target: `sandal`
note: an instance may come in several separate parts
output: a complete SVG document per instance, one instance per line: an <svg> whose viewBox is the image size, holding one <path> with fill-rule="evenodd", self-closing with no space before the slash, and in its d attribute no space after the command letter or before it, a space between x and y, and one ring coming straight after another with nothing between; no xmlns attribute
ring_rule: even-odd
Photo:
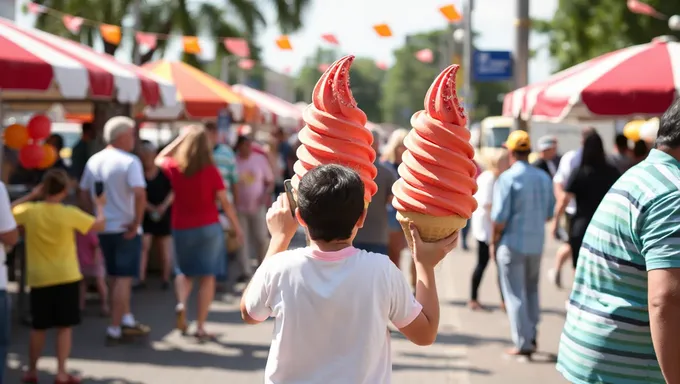
<svg viewBox="0 0 680 384"><path fill-rule="evenodd" d="M202 343L207 342L216 342L217 340L217 335L206 333L208 332L196 332L193 336L200 342Z"/></svg>
<svg viewBox="0 0 680 384"><path fill-rule="evenodd" d="M38 378L36 374L29 373L25 373L22 378L21 381L21 383L26 384L38 384Z"/></svg>
<svg viewBox="0 0 680 384"><path fill-rule="evenodd" d="M59 380L55 378L54 384L80 384L81 382L81 378L76 376L70 375L68 375L66 380Z"/></svg>

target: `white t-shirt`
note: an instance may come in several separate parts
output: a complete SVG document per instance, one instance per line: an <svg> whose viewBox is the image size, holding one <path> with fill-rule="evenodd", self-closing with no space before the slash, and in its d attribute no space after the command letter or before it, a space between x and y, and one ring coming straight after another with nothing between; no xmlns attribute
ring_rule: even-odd
<svg viewBox="0 0 680 384"><path fill-rule="evenodd" d="M81 190L89 190L94 197L94 186L96 181L103 181L107 201L104 210L106 221L106 229L101 233L121 233L126 231L126 226L135 220L135 200L133 188L145 188L146 184L141 163L137 157L127 152L112 147L108 147L93 155L87 162L80 184Z"/></svg>
<svg viewBox="0 0 680 384"><path fill-rule="evenodd" d="M306 247L288 251L267 258L254 275L245 296L246 309L251 318L262 321L271 316L275 318L275 328L265 372L265 384L389 384L391 380L391 368L390 335L387 327L390 320L398 329L407 326L421 313L422 307L415 299L403 275L386 256L349 247L335 252L323 252Z"/></svg>
<svg viewBox="0 0 680 384"><path fill-rule="evenodd" d="M491 210L486 206L491 204L493 199L493 189L496 179L492 171L487 170L481 173L477 179L478 189L474 196L478 204L477 208L473 213L471 219L471 230L474 238L478 241L487 243L491 237L492 225L490 214Z"/></svg>
<svg viewBox="0 0 680 384"><path fill-rule="evenodd" d="M564 154L561 159L556 173L553 178L553 182L559 184L564 188L571 175L580 165L582 157L582 150L580 147L579 149L570 151ZM576 213L576 203L574 199L572 199L565 210L568 214L572 215Z"/></svg>
<svg viewBox="0 0 680 384"><path fill-rule="evenodd" d="M11 209L11 205L8 193L4 183L0 182L0 233L5 233L13 230L17 227ZM0 290L6 290L8 277L6 262L6 252L4 244L0 244Z"/></svg>

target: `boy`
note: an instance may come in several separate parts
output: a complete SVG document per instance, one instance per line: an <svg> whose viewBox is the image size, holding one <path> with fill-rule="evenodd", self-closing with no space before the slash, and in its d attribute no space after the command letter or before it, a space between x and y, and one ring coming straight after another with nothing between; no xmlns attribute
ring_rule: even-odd
<svg viewBox="0 0 680 384"><path fill-rule="evenodd" d="M22 383L37 383L37 363L45 343L46 329L57 328L56 346L57 350L58 370L54 383L69 384L79 383L80 379L67 373L66 362L71 350L71 327L80 324L80 282L82 278L77 257L74 230L86 235L90 230L101 231L106 226L103 211L105 200L103 195L96 199L96 218L75 207L61 204L68 194L69 177L66 172L60 169L52 169L45 173L42 184L37 187L28 195L14 202L12 212L17 224L24 227L27 259L27 281L30 288L30 303L32 322L29 353L29 366ZM43 195L45 201L37 202L29 202Z"/></svg>
<svg viewBox="0 0 680 384"><path fill-rule="evenodd" d="M439 320L439 306L434 276L434 267L457 244L457 233L437 243L422 243L415 227L410 229L415 238L414 255L417 277L416 299L398 268L384 255L366 252L353 247L352 242L366 215L364 207L364 184L356 172L339 165L324 165L311 170L302 178L297 193L298 207L293 218L287 196L281 195L267 213L267 224L272 236L266 258L245 290L240 307L245 323L256 324L271 316L276 318L275 332L265 372L265 383L384 384L391 381L390 337L387 326L389 320L410 340L418 345L430 345L435 341ZM311 246L290 251L286 250L299 222L305 227Z"/></svg>

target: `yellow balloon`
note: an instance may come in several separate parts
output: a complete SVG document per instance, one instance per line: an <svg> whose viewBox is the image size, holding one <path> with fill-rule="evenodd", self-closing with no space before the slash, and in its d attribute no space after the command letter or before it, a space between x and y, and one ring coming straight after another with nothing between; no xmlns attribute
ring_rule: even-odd
<svg viewBox="0 0 680 384"><path fill-rule="evenodd" d="M640 140L640 127L647 121L643 120L634 120L627 123L624 127L623 132L624 136L630 140L635 142Z"/></svg>

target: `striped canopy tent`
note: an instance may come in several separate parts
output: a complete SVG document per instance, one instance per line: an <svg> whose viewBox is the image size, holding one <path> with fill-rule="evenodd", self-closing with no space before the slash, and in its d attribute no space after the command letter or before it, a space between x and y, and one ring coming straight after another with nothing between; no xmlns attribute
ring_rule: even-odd
<svg viewBox="0 0 680 384"><path fill-rule="evenodd" d="M55 103L61 103L67 111L88 114L92 112L93 101L116 101L122 104L132 105L134 110L141 111L146 105L171 107L176 103L174 86L169 82L158 77L139 67L119 62L112 56L97 52L91 48L73 41L30 28L23 28L4 18L0 18L0 96L3 104L12 110L23 111L33 111L47 109Z"/></svg>
<svg viewBox="0 0 680 384"><path fill-rule="evenodd" d="M295 105L276 96L270 94L241 84L237 84L232 87L239 94L252 100L258 105L263 117L263 123L270 124L284 128L284 129L297 131L303 126L302 113Z"/></svg>
<svg viewBox="0 0 680 384"><path fill-rule="evenodd" d="M255 102L239 94L228 85L190 65L182 62L160 60L144 65L143 67L158 76L174 83L177 89L177 96L178 105L172 108L152 108L145 110L145 117L150 120L186 120L215 119L225 108L229 111L233 121L244 122L256 122L259 118L259 111Z"/></svg>

